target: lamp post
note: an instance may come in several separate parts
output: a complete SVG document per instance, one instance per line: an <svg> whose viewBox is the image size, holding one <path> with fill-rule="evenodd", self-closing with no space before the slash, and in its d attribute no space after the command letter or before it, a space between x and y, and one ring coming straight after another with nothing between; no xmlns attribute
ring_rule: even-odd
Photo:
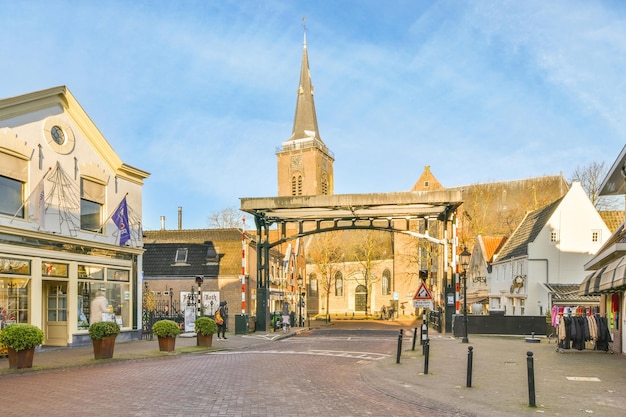
<svg viewBox="0 0 626 417"><path fill-rule="evenodd" d="M468 329L467 306L467 271L471 257L471 253L467 251L465 246L463 251L460 255L460 262L462 270L463 278L463 315L464 331L464 335L462 339L462 343L468 343Z"/></svg>
<svg viewBox="0 0 626 417"><path fill-rule="evenodd" d="M297 280L299 297L298 308L298 327L303 327L302 308L302 290L301 290L303 283L303 279L301 275L298 275Z"/></svg>

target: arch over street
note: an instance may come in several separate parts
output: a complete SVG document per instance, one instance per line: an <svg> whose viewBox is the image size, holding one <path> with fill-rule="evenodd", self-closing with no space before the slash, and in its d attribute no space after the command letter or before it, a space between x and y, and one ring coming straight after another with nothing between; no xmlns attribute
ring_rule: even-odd
<svg viewBox="0 0 626 417"><path fill-rule="evenodd" d="M271 248L293 239L317 233L339 230L362 229L372 229L393 232L408 232L415 235L411 228L421 219L435 219L443 224L443 236L439 236L440 242L439 249L444 260L444 275L447 274L449 253L455 253L456 239L449 239L454 236L454 220L457 208L462 204L461 191L447 190L433 191L357 194L299 196L252 198L241 198L240 209L254 217L258 236L257 245L257 330L264 331L269 330L269 252ZM271 241L270 230L273 226L279 230L278 237Z"/></svg>

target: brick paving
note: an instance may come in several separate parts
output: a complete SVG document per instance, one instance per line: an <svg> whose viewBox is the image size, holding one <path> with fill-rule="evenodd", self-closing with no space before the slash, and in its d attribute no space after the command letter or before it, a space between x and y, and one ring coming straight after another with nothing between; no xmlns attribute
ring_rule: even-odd
<svg viewBox="0 0 626 417"><path fill-rule="evenodd" d="M556 352L554 342L526 343L524 338L471 335L467 345L446 335L431 334L429 374L423 375L424 358L420 344L411 352L412 322L376 323L333 323L328 327L285 339L283 334L230 335L227 341L215 341L210 354L195 347L195 338L178 337L175 353L158 352L157 340L117 343L113 360L95 361L91 348L45 349L35 354L35 367L31 370L9 370L7 360L0 358L0 384L4 398L3 415L52 415L221 416L404 415L416 415L449 416L549 415L554 416L622 416L626 409L626 359L625 355L591 351ZM537 408L528 407L527 351L533 351ZM474 363L471 388L465 387L468 346L473 346ZM396 364L397 328L405 328L401 364ZM389 328L394 332L347 332L345 328ZM26 407L18 404L20 397L28 401Z"/></svg>

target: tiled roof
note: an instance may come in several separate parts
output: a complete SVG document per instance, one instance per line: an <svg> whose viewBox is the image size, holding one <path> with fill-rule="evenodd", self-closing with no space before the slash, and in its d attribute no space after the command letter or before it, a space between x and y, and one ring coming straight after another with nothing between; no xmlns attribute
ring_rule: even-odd
<svg viewBox="0 0 626 417"><path fill-rule="evenodd" d="M599 304L600 297L596 295L580 295L580 284L543 284L551 294L553 304L567 305L582 305Z"/></svg>
<svg viewBox="0 0 626 417"><path fill-rule="evenodd" d="M153 267L149 264L154 261L152 258L146 259L151 244L172 244L174 256L170 253L166 254L169 258L166 262L173 261L176 252L176 248L187 247L191 248L194 244L205 248L202 256L206 256L206 250L210 245L220 254L219 271L219 275L237 275L241 273L241 247L242 232L238 229L189 229L187 230L174 230L144 231L144 245L147 251L144 255L144 272Z"/></svg>
<svg viewBox="0 0 626 417"><path fill-rule="evenodd" d="M220 273L220 255L216 254L214 246L210 243L204 244L155 243L144 244L146 251L143 256L143 262L144 274L146 278L159 276L174 277L194 277L198 275L202 275L206 278L216 278ZM178 249L187 249L187 258L185 262L175 262Z"/></svg>
<svg viewBox="0 0 626 417"><path fill-rule="evenodd" d="M193 229L171 230L148 231L144 231L144 243L203 243L207 241L228 241L232 240L241 242L242 234L242 230L234 229Z"/></svg>
<svg viewBox="0 0 626 417"><path fill-rule="evenodd" d="M625 216L624 211L598 211L602 219L611 232L614 233L620 226L624 222Z"/></svg>
<svg viewBox="0 0 626 417"><path fill-rule="evenodd" d="M498 252L505 243L507 238L503 236L481 236L486 253L484 254L486 262L491 263L493 260L493 256L498 253Z"/></svg>
<svg viewBox="0 0 626 417"><path fill-rule="evenodd" d="M526 215L518 227L504 245L498 255L497 260L499 262L510 258L514 258L528 255L528 244L534 241L538 234L543 228L561 202L563 197L539 209L526 214Z"/></svg>

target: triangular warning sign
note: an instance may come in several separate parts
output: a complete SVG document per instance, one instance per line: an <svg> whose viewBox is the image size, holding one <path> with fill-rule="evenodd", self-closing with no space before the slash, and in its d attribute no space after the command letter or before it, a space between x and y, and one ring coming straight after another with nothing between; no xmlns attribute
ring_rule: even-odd
<svg viewBox="0 0 626 417"><path fill-rule="evenodd" d="M413 300L432 300L432 295L425 285L423 281L415 294L413 298Z"/></svg>

